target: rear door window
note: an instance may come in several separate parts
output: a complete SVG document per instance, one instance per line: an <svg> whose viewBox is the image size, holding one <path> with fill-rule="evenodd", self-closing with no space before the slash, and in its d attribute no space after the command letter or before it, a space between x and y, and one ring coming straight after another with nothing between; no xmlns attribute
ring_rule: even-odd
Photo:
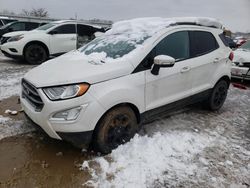
<svg viewBox="0 0 250 188"><path fill-rule="evenodd" d="M190 31L190 53L191 57L196 57L201 55L206 54L215 50L219 48L219 46L215 38L212 33L204 31Z"/></svg>
<svg viewBox="0 0 250 188"><path fill-rule="evenodd" d="M26 24L25 22L25 26L27 31L32 30L38 27L39 25L39 23L37 23L27 22Z"/></svg>
<svg viewBox="0 0 250 188"><path fill-rule="evenodd" d="M76 25L74 24L65 24L67 25L63 25L56 28L53 30L57 31L57 34L75 34L76 32Z"/></svg>

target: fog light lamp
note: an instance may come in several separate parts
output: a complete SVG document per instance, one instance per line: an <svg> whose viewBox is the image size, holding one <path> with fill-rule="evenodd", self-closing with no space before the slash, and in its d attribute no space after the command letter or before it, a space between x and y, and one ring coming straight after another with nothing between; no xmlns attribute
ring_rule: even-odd
<svg viewBox="0 0 250 188"><path fill-rule="evenodd" d="M83 107L77 107L75 108L74 108L62 111L56 113L52 116L51 120L65 120L69 121L77 119L77 118L79 115L82 108Z"/></svg>

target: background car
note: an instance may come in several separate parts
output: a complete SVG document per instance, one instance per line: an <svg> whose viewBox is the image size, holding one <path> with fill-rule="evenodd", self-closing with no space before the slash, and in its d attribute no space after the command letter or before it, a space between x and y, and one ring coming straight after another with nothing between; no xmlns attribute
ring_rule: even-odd
<svg viewBox="0 0 250 188"><path fill-rule="evenodd" d="M90 41L95 38L95 33L100 32L105 32L104 28L79 22L77 23L74 21L55 21L42 26L32 31L20 34L10 33L4 36L5 38L7 37L10 39L4 41L1 46L1 50L3 54L9 57L16 58L21 58L25 59L27 63L34 64L39 64L47 60L51 56L57 56L75 49ZM12 35L11 39L9 35Z"/></svg>
<svg viewBox="0 0 250 188"><path fill-rule="evenodd" d="M227 36L225 36L226 42L227 40L228 46L232 49L237 48L237 45L231 37Z"/></svg>
<svg viewBox="0 0 250 188"><path fill-rule="evenodd" d="M15 31L29 31L34 29L44 24L45 23L34 22L18 21L14 21L16 22L11 22L5 25L0 28L0 38L6 33L12 32Z"/></svg>
<svg viewBox="0 0 250 188"><path fill-rule="evenodd" d="M238 78L246 80L250 80L250 40L248 40L236 50L234 52L233 65L231 71L232 77L234 78Z"/></svg>
<svg viewBox="0 0 250 188"><path fill-rule="evenodd" d="M18 21L14 19L13 18L5 17L4 17L0 16L0 28L5 25L11 22Z"/></svg>

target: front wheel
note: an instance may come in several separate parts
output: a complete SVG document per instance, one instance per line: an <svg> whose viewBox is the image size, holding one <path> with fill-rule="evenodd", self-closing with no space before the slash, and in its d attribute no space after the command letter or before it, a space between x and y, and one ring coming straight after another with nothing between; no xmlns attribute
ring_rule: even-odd
<svg viewBox="0 0 250 188"><path fill-rule="evenodd" d="M107 112L103 118L101 119L96 128L93 139L94 147L95 150L100 151L100 152L105 154L109 153L120 145L125 143L129 141L135 134L138 131L139 127L134 111L130 108L126 106L120 106L114 108Z"/></svg>
<svg viewBox="0 0 250 188"><path fill-rule="evenodd" d="M27 46L24 52L24 55L25 61L29 63L30 64L40 64L47 60L48 56L48 55L45 49L42 45L38 44L32 44L28 46Z"/></svg>
<svg viewBox="0 0 250 188"><path fill-rule="evenodd" d="M207 101L207 105L208 109L213 110L211 111L219 110L223 105L227 96L228 88L228 83L224 80L220 80L214 87L211 94L210 95Z"/></svg>

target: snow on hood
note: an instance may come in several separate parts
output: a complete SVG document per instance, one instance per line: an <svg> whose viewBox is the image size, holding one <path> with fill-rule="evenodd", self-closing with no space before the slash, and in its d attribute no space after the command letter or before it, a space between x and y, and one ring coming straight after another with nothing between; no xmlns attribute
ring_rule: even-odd
<svg viewBox="0 0 250 188"><path fill-rule="evenodd" d="M238 49L234 51L234 55L233 62L237 62L241 63L250 62L250 51L245 50L241 49Z"/></svg>
<svg viewBox="0 0 250 188"><path fill-rule="evenodd" d="M3 37L11 37L19 35L22 35L30 31L14 31L16 32L12 32L4 34Z"/></svg>
<svg viewBox="0 0 250 188"><path fill-rule="evenodd" d="M109 59L111 60L107 63L103 62L102 58L106 61L109 60L104 53L95 53L87 56L82 53L78 51L73 51L54 59L50 60L35 68L28 72L24 77L27 80L37 87L45 87L59 85L78 83L82 82L86 82L92 84L103 81L127 75L133 71L134 67L127 61L121 61L120 59L118 63L116 60Z"/></svg>

